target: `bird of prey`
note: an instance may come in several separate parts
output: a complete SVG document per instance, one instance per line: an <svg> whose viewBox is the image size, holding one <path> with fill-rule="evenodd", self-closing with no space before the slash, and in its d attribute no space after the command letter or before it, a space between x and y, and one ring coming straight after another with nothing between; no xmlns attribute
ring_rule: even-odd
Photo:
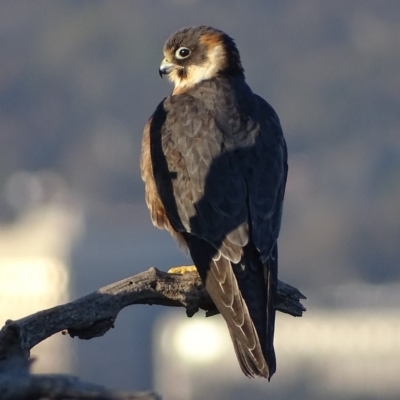
<svg viewBox="0 0 400 400"><path fill-rule="evenodd" d="M141 171L145 186L146 200L153 224L159 228L168 230L181 246L188 250L208 292L227 324L241 369L248 377L261 376L269 379L276 370L276 362L273 344L275 315L274 298L276 293L278 260L277 255L277 240L280 228L284 194L287 176L287 151L278 116L270 105L258 95L254 94L246 82L238 50L232 38L220 30L205 26L182 28L171 36L163 47L164 58L159 69L160 76L167 75L174 85L172 93L159 104L145 127L142 144Z"/></svg>

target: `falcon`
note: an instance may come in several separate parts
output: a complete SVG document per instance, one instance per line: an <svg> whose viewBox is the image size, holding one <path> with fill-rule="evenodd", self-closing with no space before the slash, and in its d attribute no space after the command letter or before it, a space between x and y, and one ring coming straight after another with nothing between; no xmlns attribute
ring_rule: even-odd
<svg viewBox="0 0 400 400"><path fill-rule="evenodd" d="M238 50L233 39L222 31L206 26L182 28L171 36L163 47L164 58L159 69L160 76L166 75L174 85L173 93L161 102L145 126L142 143L141 172L145 185L146 202L154 225L170 232L182 247L188 250L210 296L226 322L241 369L249 377L261 376L270 379L277 367L273 343L275 319L274 299L276 295L278 260L277 240L280 228L283 202L287 175L287 151L278 116L270 105L252 91L246 82Z"/></svg>

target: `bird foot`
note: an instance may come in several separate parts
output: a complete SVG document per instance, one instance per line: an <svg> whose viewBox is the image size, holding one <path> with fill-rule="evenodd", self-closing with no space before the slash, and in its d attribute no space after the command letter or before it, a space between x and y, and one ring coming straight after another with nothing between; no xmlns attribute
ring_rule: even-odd
<svg viewBox="0 0 400 400"><path fill-rule="evenodd" d="M168 273L175 274L180 274L182 275L189 272L197 272L197 270L195 266L193 265L189 265L191 266L179 266L171 268L168 271Z"/></svg>

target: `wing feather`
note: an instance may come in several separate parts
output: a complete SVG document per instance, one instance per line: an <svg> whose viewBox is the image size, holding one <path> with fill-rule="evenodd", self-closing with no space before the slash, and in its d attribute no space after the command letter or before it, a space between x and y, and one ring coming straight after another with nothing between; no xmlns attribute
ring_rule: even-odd
<svg viewBox="0 0 400 400"><path fill-rule="evenodd" d="M175 95L165 99L155 111L150 127L150 149L155 184L169 222L174 230L181 233L186 242L194 262L216 306L226 320L242 370L249 376L259 375L269 377L275 372L275 358L273 342L275 312L273 304L277 276L276 245L280 224L283 198L287 172L286 149L279 122L274 111L265 101L251 93L245 103L247 110L237 110L237 104L230 101L226 107L207 107L199 98L186 94ZM214 104L210 96L206 104Z"/></svg>

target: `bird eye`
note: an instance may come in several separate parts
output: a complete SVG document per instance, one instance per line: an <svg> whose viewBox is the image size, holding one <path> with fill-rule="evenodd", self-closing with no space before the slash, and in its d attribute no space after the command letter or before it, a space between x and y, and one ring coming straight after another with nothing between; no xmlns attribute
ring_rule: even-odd
<svg viewBox="0 0 400 400"><path fill-rule="evenodd" d="M181 59L187 58L190 54L190 50L188 48L184 47L180 47L176 52L175 54L176 58Z"/></svg>

